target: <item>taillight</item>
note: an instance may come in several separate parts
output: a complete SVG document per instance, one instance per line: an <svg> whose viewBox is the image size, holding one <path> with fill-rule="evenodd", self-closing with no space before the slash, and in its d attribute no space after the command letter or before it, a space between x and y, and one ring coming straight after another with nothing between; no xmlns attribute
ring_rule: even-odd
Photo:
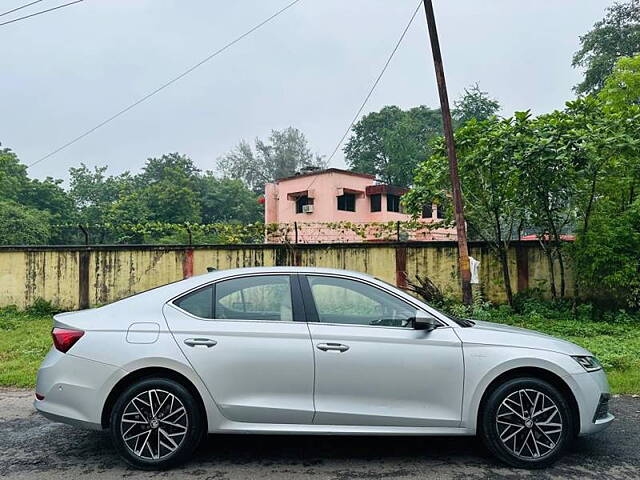
<svg viewBox="0 0 640 480"><path fill-rule="evenodd" d="M84 335L84 331L78 330L67 329L55 327L52 331L53 342L56 349L64 353L65 353Z"/></svg>

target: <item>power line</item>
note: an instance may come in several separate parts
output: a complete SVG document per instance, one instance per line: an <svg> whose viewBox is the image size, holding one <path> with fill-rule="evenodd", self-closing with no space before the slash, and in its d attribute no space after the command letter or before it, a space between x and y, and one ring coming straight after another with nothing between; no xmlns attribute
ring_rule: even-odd
<svg viewBox="0 0 640 480"><path fill-rule="evenodd" d="M422 4L422 0L418 2L418 4L409 21L402 33L395 46L379 74L365 98L353 119L326 162L330 162L342 144L351 129L359 117L366 104L373 93L389 65L405 36L420 8Z"/></svg>
<svg viewBox="0 0 640 480"><path fill-rule="evenodd" d="M38 3L42 2L44 0L36 0L34 1L29 3L12 9L4 12L0 13L0 17L14 12L25 8L35 4Z"/></svg>
<svg viewBox="0 0 640 480"><path fill-rule="evenodd" d="M0 27L1 26L16 22L36 16L49 12L79 3L85 0L75 0L75 1L54 7L21 17L19 17L3 23L0 23ZM19 8L23 8L29 5L24 6ZM5 13L10 13L9 11Z"/></svg>
<svg viewBox="0 0 640 480"><path fill-rule="evenodd" d="M283 13L302 0L295 0L290 3L244 33L217 50L183 72L137 100L85 132L32 163L28 165L29 168L56 154L89 135L155 95L192 72L246 37Z"/></svg>

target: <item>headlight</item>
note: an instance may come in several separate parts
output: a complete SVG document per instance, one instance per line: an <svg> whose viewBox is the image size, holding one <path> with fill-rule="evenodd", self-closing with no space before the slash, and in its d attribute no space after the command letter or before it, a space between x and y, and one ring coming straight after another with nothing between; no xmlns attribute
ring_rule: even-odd
<svg viewBox="0 0 640 480"><path fill-rule="evenodd" d="M572 356L572 358L576 360L587 372L593 372L602 369L602 366L595 356Z"/></svg>

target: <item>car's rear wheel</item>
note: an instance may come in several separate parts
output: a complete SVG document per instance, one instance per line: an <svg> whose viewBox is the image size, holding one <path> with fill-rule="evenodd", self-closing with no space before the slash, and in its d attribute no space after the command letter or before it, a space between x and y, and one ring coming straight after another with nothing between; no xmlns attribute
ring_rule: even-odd
<svg viewBox="0 0 640 480"><path fill-rule="evenodd" d="M560 457L572 438L573 420L567 401L559 390L549 383L536 378L521 378L508 381L491 392L486 402L482 413L481 432L484 441L490 451L507 464L523 468L542 468L550 465Z"/></svg>
<svg viewBox="0 0 640 480"><path fill-rule="evenodd" d="M120 454L129 464L141 469L166 469L184 462L198 445L205 431L202 413L192 394L182 385L172 380L161 378L149 378L138 381L124 390L116 402L110 416L110 430L113 442Z"/></svg>

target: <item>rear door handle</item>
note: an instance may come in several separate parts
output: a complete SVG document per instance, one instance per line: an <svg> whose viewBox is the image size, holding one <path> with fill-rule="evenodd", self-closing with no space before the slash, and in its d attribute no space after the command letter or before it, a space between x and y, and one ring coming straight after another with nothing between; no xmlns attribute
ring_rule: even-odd
<svg viewBox="0 0 640 480"><path fill-rule="evenodd" d="M211 339L203 338L191 338L189 339L183 340L185 344L191 347L200 346L205 346L209 348L214 346L217 345L217 341Z"/></svg>
<svg viewBox="0 0 640 480"><path fill-rule="evenodd" d="M335 343L321 343L317 345L317 348L322 351L330 351L345 352L345 351L349 350L349 346L343 344Z"/></svg>

